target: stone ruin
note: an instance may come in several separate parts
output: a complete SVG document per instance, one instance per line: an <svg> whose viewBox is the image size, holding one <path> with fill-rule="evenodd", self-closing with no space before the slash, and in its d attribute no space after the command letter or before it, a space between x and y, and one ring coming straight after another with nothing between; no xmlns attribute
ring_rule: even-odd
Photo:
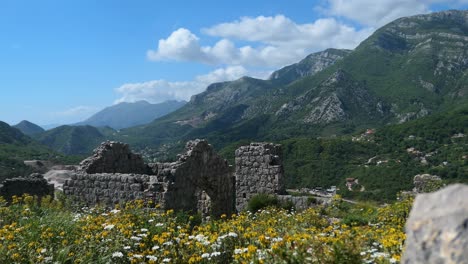
<svg viewBox="0 0 468 264"><path fill-rule="evenodd" d="M89 174L106 173L124 173L147 174L151 174L151 168L146 164L141 156L131 152L128 144L124 144L117 142L106 141L95 149L92 156L84 160L80 164L80 170L81 170Z"/></svg>
<svg viewBox="0 0 468 264"><path fill-rule="evenodd" d="M71 179L64 182L63 189L65 194L82 201L89 205L101 204L107 206L122 203L136 199L143 199L158 204L164 209L169 209L198 212L205 216L209 215L218 216L222 214L229 214L245 209L248 200L257 193L281 194L285 192L283 180L283 171L281 153L281 146L269 143L253 143L248 146L240 147L236 152L236 163L235 172L225 159L221 158L205 140L195 140L187 142L185 153L178 155L178 160L174 162L145 164L139 155L131 153L127 144L116 142L104 142L95 150L93 156L84 160L77 171L71 175Z"/></svg>
<svg viewBox="0 0 468 264"><path fill-rule="evenodd" d="M19 177L6 179L0 186L0 196L4 197L7 201L11 201L12 196L21 196L26 193L34 196L43 197L49 195L53 197L54 195L54 188L53 184L49 184L42 174L34 173L26 177Z"/></svg>
<svg viewBox="0 0 468 264"><path fill-rule="evenodd" d="M225 159L221 158L205 140L196 140L186 143L186 153L178 155L178 161L167 163L144 164L141 156L131 153L127 144L116 142L104 142L97 149L92 157L85 160L80 164L80 170L71 176L71 179L66 181L63 188L65 194L76 198L90 205L99 204L110 206L136 199L150 200L159 205L164 209L171 209L195 212L199 212L203 215L211 215L218 216L222 214L230 214L234 212L234 181L231 168ZM127 165L126 161L131 161Z"/></svg>
<svg viewBox="0 0 468 264"><path fill-rule="evenodd" d="M252 143L248 146L243 146L236 150L235 155L235 159L236 169L235 173L236 185L236 207L237 211L243 210L246 206L248 202L254 195L259 193L274 194L285 194L284 175L282 163L282 152L281 145L268 143Z"/></svg>

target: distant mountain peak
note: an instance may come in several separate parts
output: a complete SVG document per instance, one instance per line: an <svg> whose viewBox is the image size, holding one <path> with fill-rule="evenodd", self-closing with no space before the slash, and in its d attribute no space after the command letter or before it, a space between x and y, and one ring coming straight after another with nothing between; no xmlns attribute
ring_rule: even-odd
<svg viewBox="0 0 468 264"><path fill-rule="evenodd" d="M43 128L33 123L26 120L24 120L13 126L14 127L20 130L23 134L28 135L32 135L43 132L44 130Z"/></svg>
<svg viewBox="0 0 468 264"><path fill-rule="evenodd" d="M133 102L123 102L106 108L95 114L86 120L74 125L91 125L97 127L103 127L108 126L115 129L120 129L149 123L154 120L171 112L176 110L184 105L187 102L173 100L167 101L157 104L152 104L144 100Z"/></svg>

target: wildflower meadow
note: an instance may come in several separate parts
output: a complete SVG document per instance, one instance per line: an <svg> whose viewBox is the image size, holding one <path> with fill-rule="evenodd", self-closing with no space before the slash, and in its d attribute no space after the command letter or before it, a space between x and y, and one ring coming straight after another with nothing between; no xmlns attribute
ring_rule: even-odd
<svg viewBox="0 0 468 264"><path fill-rule="evenodd" d="M158 210L158 205L146 204L142 201L135 201L114 209L78 207L74 206L64 198L56 199L44 198L39 202L32 196L25 195L21 197L15 197L9 206L4 200L0 201L0 263L399 263L405 238L404 229L405 221L412 203L410 198L383 207L370 204L348 204L336 196L330 205L313 208L299 212L269 207L254 213L248 211L228 216L224 215L219 219L202 221L200 216L179 212Z"/></svg>

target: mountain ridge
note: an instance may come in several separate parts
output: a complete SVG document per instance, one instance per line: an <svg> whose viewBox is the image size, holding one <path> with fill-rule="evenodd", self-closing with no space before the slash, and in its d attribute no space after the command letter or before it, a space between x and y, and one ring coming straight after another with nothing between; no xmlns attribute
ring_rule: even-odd
<svg viewBox="0 0 468 264"><path fill-rule="evenodd" d="M85 120L84 121L73 124L78 126L89 125L96 127L103 127L108 126L115 129L120 129L149 123L157 118L165 115L183 106L187 102L181 101L171 100L156 104L152 104L146 101L143 100L131 103L124 102L111 106L107 107Z"/></svg>
<svg viewBox="0 0 468 264"><path fill-rule="evenodd" d="M224 146L229 142L230 138L241 138L242 133L248 133L248 140L274 140L308 134L319 136L354 132L365 127L379 127L387 124L403 122L446 110L467 100L468 79L467 74L468 57L467 50L462 48L458 42L468 44L468 37L452 37L456 34L468 32L465 19L468 11L447 11L432 14L401 18L390 23L379 29L352 51L327 50L310 55L300 62L285 67L273 73L269 80L258 80L246 77L230 82L216 83L208 86L207 90L193 97L187 105L172 113L145 126L125 129L122 134L134 144L159 147L163 144L191 139L194 135L207 138ZM316 65L323 65L320 54L340 51L344 55L316 71L313 70ZM325 84L331 77L341 71L353 84ZM290 103L296 110L282 113L282 109ZM168 136L160 132L166 128L176 132ZM427 31L430 36L434 36L427 47ZM302 69L304 65L310 65L310 71ZM290 76L301 76L294 80L288 79ZM227 114L228 109L234 114ZM312 62L315 57L317 63Z"/></svg>

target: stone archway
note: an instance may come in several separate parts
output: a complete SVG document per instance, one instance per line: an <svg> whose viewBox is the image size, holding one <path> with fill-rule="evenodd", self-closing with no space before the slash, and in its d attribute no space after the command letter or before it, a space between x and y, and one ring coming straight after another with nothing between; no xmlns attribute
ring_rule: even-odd
<svg viewBox="0 0 468 264"><path fill-rule="evenodd" d="M192 211L197 211L205 215L219 216L225 214L229 215L234 213L234 198L235 194L234 185L234 179L232 171L226 160L219 156L207 142L206 140L194 140L187 143L185 153L180 155L178 161L170 164L170 166L162 166L170 170L170 175L171 181L167 188L165 200L166 208L170 208L175 210ZM163 171L159 172L164 174Z"/></svg>

